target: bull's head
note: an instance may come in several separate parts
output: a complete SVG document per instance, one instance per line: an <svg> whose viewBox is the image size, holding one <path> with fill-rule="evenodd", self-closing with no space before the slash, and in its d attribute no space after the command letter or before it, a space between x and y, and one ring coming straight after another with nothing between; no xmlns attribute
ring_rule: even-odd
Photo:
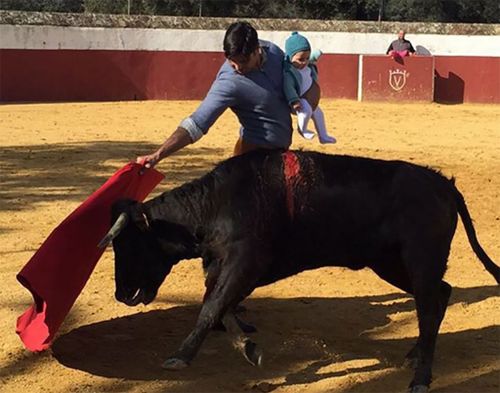
<svg viewBox="0 0 500 393"><path fill-rule="evenodd" d="M159 288L166 276L171 270L173 265L181 259L177 253L172 252L172 242L162 238L166 230L161 223L153 223L147 229L143 227L144 219L142 215L141 204L130 200L116 202L112 210L112 218L113 226L101 243L101 247L106 246L112 239L115 258L115 279L116 289L115 296L117 300L130 306L134 306L140 303L149 304L156 296Z"/></svg>

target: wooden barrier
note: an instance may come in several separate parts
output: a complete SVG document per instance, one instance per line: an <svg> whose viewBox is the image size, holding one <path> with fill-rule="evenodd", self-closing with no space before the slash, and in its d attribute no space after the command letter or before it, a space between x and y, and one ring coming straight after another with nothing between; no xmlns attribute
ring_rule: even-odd
<svg viewBox="0 0 500 393"><path fill-rule="evenodd" d="M453 56L436 56L435 61L435 72L436 78L434 100L437 102L455 104L466 102L485 103L500 103L500 57L475 57Z"/></svg>
<svg viewBox="0 0 500 393"><path fill-rule="evenodd" d="M357 99L358 77L358 63L359 55L349 54L324 54L320 59L318 63L319 75L319 81L323 97L328 98Z"/></svg>
<svg viewBox="0 0 500 393"><path fill-rule="evenodd" d="M35 102L58 101L99 101L165 99L177 100L190 99L203 99L224 59L223 53L205 52L87 50L22 50L2 49L0 53L0 101L31 101Z"/></svg>
<svg viewBox="0 0 500 393"><path fill-rule="evenodd" d="M93 101L168 99L177 100L188 99L203 99L224 59L222 52L194 52L172 51L11 49L0 49L0 102ZM430 56L407 57L398 62L389 57L377 55L333 54L324 54L319 61L319 79L323 98L333 98L388 101L419 101L451 103L473 102L486 103L500 103L500 57Z"/></svg>
<svg viewBox="0 0 500 393"><path fill-rule="evenodd" d="M394 58L387 56L374 55L372 56L360 56L360 83L358 87L358 100L365 100L390 101L425 101L429 102L433 101L434 93L434 58L429 56L417 56L401 58Z"/></svg>

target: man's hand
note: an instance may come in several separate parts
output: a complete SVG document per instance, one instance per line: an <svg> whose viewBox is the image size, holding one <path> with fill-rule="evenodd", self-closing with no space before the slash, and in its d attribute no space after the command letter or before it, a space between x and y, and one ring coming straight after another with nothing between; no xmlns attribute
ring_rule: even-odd
<svg viewBox="0 0 500 393"><path fill-rule="evenodd" d="M148 155L144 156L140 156L136 158L136 163L143 165L146 168L151 168L155 166L160 160L159 152L155 152L155 153Z"/></svg>
<svg viewBox="0 0 500 393"><path fill-rule="evenodd" d="M155 166L158 162L176 152L192 142L188 132L183 127L178 127L174 133L163 143L157 151L151 154L143 156L136 157L136 163L141 164L146 168L151 168Z"/></svg>
<svg viewBox="0 0 500 393"><path fill-rule="evenodd" d="M292 104L292 107L295 112L296 112L300 111L302 108L302 104L301 106L300 101L297 101Z"/></svg>

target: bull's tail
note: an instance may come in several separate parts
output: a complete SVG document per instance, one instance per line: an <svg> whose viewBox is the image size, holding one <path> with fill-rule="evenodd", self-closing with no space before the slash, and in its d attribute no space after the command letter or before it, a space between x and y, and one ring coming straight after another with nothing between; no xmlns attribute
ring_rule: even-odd
<svg viewBox="0 0 500 393"><path fill-rule="evenodd" d="M496 265L486 253L479 243L476 234L471 217L468 210L463 196L458 189L454 186L455 197L457 204L458 212L462 220L470 244L473 250L484 266L487 271L494 277L496 281L500 284L500 267Z"/></svg>

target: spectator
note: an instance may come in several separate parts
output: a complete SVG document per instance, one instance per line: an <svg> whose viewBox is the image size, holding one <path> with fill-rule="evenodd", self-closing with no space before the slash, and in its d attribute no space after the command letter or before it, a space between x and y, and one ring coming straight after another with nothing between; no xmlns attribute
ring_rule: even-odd
<svg viewBox="0 0 500 393"><path fill-rule="evenodd" d="M412 45L411 42L405 39L405 34L406 34L404 30L400 30L398 34L398 39L393 41L390 45L386 52L386 54L394 58L398 57L403 58L401 57L411 56L416 54L415 50Z"/></svg>

